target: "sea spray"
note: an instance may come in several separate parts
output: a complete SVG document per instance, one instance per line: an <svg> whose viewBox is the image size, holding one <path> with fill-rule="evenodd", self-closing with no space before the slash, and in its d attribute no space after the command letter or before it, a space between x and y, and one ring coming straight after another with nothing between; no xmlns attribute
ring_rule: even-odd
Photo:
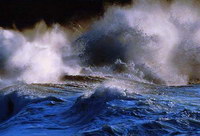
<svg viewBox="0 0 200 136"><path fill-rule="evenodd" d="M200 32L198 5L196 1L176 1L166 4L165 2L148 0L150 1L136 1L129 7L124 8L115 6L107 8L104 16L95 21L86 29L79 31L81 27L75 30L80 32L73 37L73 32L57 24L48 27L44 22L31 29L24 31L1 29L1 56L0 60L1 64L0 69L1 78L5 77L30 83L35 82L58 82L61 77L66 74L70 75L85 74L95 75L100 72L102 76L108 73L112 76L127 75L135 80L141 81L145 80L150 83L173 85L181 85L198 80L200 73L198 72L199 66L199 38ZM83 72L89 68L89 72ZM118 64L119 59L122 63Z"/></svg>
<svg viewBox="0 0 200 136"><path fill-rule="evenodd" d="M184 1L178 1L174 2L170 5L166 5L159 1L136 1L131 8L112 7L108 9L103 18L95 22L88 31L83 34L77 41L78 47L83 46L83 50L81 57L86 58L82 60L91 66L106 65L113 65L119 59L128 64L133 63L136 68L145 75L150 75L148 76L142 76L148 81L155 83L155 79L159 79L169 85L179 85L186 84L192 80L198 79L198 72L196 72L199 67L198 54L198 49L199 45L198 40L199 22L198 20L199 16L197 7L194 0L190 2ZM132 70L130 74L134 73ZM182 12L184 7L184 13ZM146 74L151 73L153 74Z"/></svg>
<svg viewBox="0 0 200 136"><path fill-rule="evenodd" d="M25 34L20 32L8 30L2 30L2 32L6 36L2 37L4 43L1 48L9 46L9 48L3 52L7 53L12 52L3 58L5 62L5 66L12 70L7 72L13 71L18 75L16 80L24 81L28 83L54 82L58 82L61 75L66 74L74 75L79 73L80 69L79 64L70 64L72 63L76 63L76 60L64 61L63 56L66 58L71 56L73 54L70 43L67 38L67 35L65 31L60 29L59 25L55 25L50 28L46 27L46 30L44 29L45 25L43 22L36 26L33 30L33 34L31 34L31 29L28 35L26 32ZM18 42L15 42L17 38ZM41 26L43 26L42 28L41 30ZM63 51L65 51L64 53L63 55ZM9 44L12 43L12 45Z"/></svg>

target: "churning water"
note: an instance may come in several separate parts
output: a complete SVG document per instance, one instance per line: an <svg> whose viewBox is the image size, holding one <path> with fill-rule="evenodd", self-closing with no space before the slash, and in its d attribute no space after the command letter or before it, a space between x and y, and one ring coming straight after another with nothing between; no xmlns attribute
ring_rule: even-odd
<svg viewBox="0 0 200 136"><path fill-rule="evenodd" d="M145 135L149 136L164 135L200 135L200 86L198 85L200 78L200 14L199 5L192 1L175 1L169 4L151 0L148 1L143 0L134 2L131 7L125 8L114 6L108 8L104 16L93 22L87 29L77 28L75 32L71 32L64 27L57 24L49 27L43 22L38 23L34 28L21 31L0 28L0 75L1 79L0 84L1 89L0 94L0 135L5 136L41 136L100 135L114 135L119 136L124 135Z"/></svg>

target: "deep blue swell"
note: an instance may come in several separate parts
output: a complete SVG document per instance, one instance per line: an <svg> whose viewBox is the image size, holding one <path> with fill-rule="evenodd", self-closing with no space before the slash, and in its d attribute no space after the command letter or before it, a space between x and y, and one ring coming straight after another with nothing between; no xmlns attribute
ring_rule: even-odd
<svg viewBox="0 0 200 136"><path fill-rule="evenodd" d="M23 136L27 135L36 136L56 136L60 135L64 136L75 135L103 135L107 136L120 135L156 136L167 135L200 135L200 86L192 86L188 87L160 87L154 88L144 93L135 93L120 89L105 87L99 87L95 89L90 93L86 90L82 91L72 90L70 88L66 89L54 88L59 93L52 93L48 96L38 97L20 93L17 90L0 96L0 104L1 108L0 115L0 135L11 136Z"/></svg>

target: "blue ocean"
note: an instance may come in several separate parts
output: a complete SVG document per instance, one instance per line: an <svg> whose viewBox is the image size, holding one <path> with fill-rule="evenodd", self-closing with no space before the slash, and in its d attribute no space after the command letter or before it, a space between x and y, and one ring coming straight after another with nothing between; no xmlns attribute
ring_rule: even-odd
<svg viewBox="0 0 200 136"><path fill-rule="evenodd" d="M36 19L36 24L32 27L21 29L20 30L13 20L13 28L2 26L1 15L0 18L0 136L200 136L200 19L199 0L176 0L172 1L150 0L133 0L131 4L125 5L104 3L103 13L92 19L91 15L89 20L80 20L73 22L62 24L53 20L53 24L48 24L45 18L40 20ZM27 17L28 13L26 14L19 9L15 16L20 16L23 14L24 18L17 18L19 22ZM37 9L44 8L44 13L55 13L50 11L41 6ZM77 11L81 18L88 15ZM74 5L78 8L82 8L78 3ZM30 20L26 20L23 24L30 23ZM71 16L71 12L64 15ZM37 15L29 18L36 18ZM8 14L12 13L8 9ZM30 11L31 15L35 11Z"/></svg>

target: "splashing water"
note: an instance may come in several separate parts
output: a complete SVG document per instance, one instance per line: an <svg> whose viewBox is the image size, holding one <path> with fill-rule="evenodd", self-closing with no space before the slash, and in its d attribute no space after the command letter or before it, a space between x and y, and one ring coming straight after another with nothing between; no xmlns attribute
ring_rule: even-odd
<svg viewBox="0 0 200 136"><path fill-rule="evenodd" d="M199 33L199 16L197 7L194 6L195 2L185 2L177 1L169 6L165 6L160 2L151 4L152 1L138 1L131 8L125 9L118 7L109 8L102 19L94 23L89 31L83 34L80 38L78 44L84 45L85 49L81 56L86 58L88 65L113 64L118 58L127 63L134 63L137 68L143 65L150 70L138 68L145 75L150 71L160 78L160 80L164 80L167 85L177 85L186 84L191 81L198 79L199 75L197 71L199 67L198 54L198 49L199 45L198 41Z"/></svg>
<svg viewBox="0 0 200 136"><path fill-rule="evenodd" d="M5 63L6 67L10 67L11 70L15 70L16 74L20 73L17 78L19 80L24 81L28 83L32 83L37 82L35 83L50 82L55 82L59 81L60 76L65 73L74 75L79 73L80 69L78 64L72 68L72 64L66 65L62 57L62 52L64 49L66 56L72 56L72 51L70 43L67 40L67 36L65 32L60 29L58 25L53 26L51 29L48 29L43 32L39 29L45 27L45 24L41 23L33 30L35 31L34 35L30 37L29 35L23 35L23 33L12 31L6 30L2 30L1 32L3 36L2 37L4 45L1 47L8 47L7 51L8 50L11 52L9 57L5 55Z"/></svg>
<svg viewBox="0 0 200 136"><path fill-rule="evenodd" d="M92 69L91 73L96 74L97 70L101 69L101 73L113 73L113 71L128 71L128 75L133 77L136 76L149 82L171 85L181 85L198 80L199 74L198 70L199 66L198 54L199 44L199 15L197 6L195 6L195 1L187 2L176 1L170 5L166 5L161 2L145 1L138 1L130 8L121 8L116 6L110 7L102 18L93 23L87 31L83 32L80 31L78 36L73 41L68 38L71 33L64 28L58 25L47 27L44 22L39 23L34 29L21 32L1 29L1 45L2 51L1 56L1 76L14 77L18 80L25 81L29 83L34 82L58 82L62 75L67 74L77 75L86 69ZM115 70L123 67L115 62L119 60L126 64L126 69ZM102 69L103 66L108 66L106 70Z"/></svg>
<svg viewBox="0 0 200 136"><path fill-rule="evenodd" d="M199 6L196 0L178 0L169 2L153 0L136 0L128 7L119 7L115 5L107 8L103 16L91 23L85 22L85 26L75 25L79 27L69 29L58 24L47 26L44 22L40 22L33 27L22 31L0 28L0 105L2 108L0 111L0 135L8 136L39 135L49 136L60 135L139 135L151 136L170 135L200 135L200 106L199 102L200 92L200 86L197 84L200 80L200 74L199 70L200 66L199 54L200 40L200 17ZM190 85L194 83L197 85Z"/></svg>

